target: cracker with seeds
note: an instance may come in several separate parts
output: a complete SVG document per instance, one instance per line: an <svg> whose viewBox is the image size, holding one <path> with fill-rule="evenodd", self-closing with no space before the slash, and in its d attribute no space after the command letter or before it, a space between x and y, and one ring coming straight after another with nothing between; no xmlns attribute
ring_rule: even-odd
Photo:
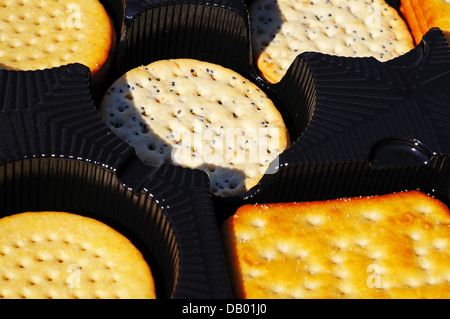
<svg viewBox="0 0 450 319"><path fill-rule="evenodd" d="M126 299L156 299L154 283L151 271L141 252L124 236L109 226L95 219L71 213L61 212L25 212L0 218L0 295L0 299Z"/></svg>
<svg viewBox="0 0 450 319"><path fill-rule="evenodd" d="M308 1L294 0L255 0L249 7L252 46L255 62L262 75L268 82L273 83L280 81L295 58L302 52L313 51L339 56L354 57L373 57L381 61L386 61L408 52L414 47L413 40L408 28L395 9L391 7L383 0L366 1L356 0L312 0Z"/></svg>
<svg viewBox="0 0 450 319"><path fill-rule="evenodd" d="M50 0L0 0L0 68L12 70L36 70L50 68L73 63L80 63L90 68L95 84L102 78L109 67L115 46L115 33L111 19L102 4L97 0L60 0L56 1Z"/></svg>
<svg viewBox="0 0 450 319"><path fill-rule="evenodd" d="M377 196L297 203L284 203L249 205L243 206L221 226L222 236L234 291L237 298L348 298L352 299L375 298L448 298L450 294L450 210L441 202L419 191L410 191Z"/></svg>
<svg viewBox="0 0 450 319"><path fill-rule="evenodd" d="M264 174L269 172L269 166L288 145L288 134L282 116L268 96L256 85L236 72L213 63L190 59L173 59L158 61L129 71L115 82L107 91L99 107L100 115L116 134L136 149L137 156L148 165L158 166L165 162L203 170L209 174L212 192L218 196L232 196L241 194L256 185Z"/></svg>

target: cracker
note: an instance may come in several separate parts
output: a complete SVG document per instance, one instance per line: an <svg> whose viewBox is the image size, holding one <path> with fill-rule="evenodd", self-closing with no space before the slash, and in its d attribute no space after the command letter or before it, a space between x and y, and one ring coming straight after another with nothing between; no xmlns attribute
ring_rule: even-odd
<svg viewBox="0 0 450 319"><path fill-rule="evenodd" d="M403 15L414 37L415 43L418 44L421 42L422 38L431 28L436 27L440 28L444 33L450 45L450 0L429 0L425 1L411 0L402 0L400 6L400 11Z"/></svg>
<svg viewBox="0 0 450 319"><path fill-rule="evenodd" d="M441 202L420 192L412 191L378 196L298 203L286 203L243 206L223 224L221 229L234 291L238 298L381 298L448 298L450 293L450 210Z"/></svg>
<svg viewBox="0 0 450 319"><path fill-rule="evenodd" d="M394 8L390 7L384 0L365 1L357 0L317 0L303 1L281 0L256 0L250 5L249 10L253 53L257 66L266 80L271 83L280 81L295 58L302 52L313 51L339 56L356 57L373 57L381 61L386 61L410 51L414 46L412 37L405 23Z"/></svg>
<svg viewBox="0 0 450 319"><path fill-rule="evenodd" d="M99 107L101 116L116 134L136 149L136 153L142 161L149 165L158 166L165 162L203 170L209 174L212 192L219 196L231 196L240 194L257 184L270 165L288 145L288 134L281 115L267 95L249 80L231 70L212 63L189 59L173 59L159 61L129 71L115 82L107 91Z"/></svg>
<svg viewBox="0 0 450 319"><path fill-rule="evenodd" d="M45 0L41 1L29 0L0 0L0 68L14 70L34 70L50 68L73 63L80 63L90 68L93 78L103 76L109 66L115 45L115 34L111 20L104 8L98 0Z"/></svg>
<svg viewBox="0 0 450 319"><path fill-rule="evenodd" d="M156 298L153 278L149 267L139 250L124 236L105 224L94 219L75 214L62 212L26 212L4 217L0 221L0 298L11 299L23 298L30 299L67 299Z"/></svg>

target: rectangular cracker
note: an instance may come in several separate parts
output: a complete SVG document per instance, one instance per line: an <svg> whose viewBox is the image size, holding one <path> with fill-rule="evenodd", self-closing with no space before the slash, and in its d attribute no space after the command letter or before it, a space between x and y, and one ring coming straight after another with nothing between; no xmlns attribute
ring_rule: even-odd
<svg viewBox="0 0 450 319"><path fill-rule="evenodd" d="M298 203L280 203L243 206L221 226L222 235L234 291L236 298L352 298L449 298L450 291L450 212L443 203L419 191L410 191L378 196Z"/></svg>

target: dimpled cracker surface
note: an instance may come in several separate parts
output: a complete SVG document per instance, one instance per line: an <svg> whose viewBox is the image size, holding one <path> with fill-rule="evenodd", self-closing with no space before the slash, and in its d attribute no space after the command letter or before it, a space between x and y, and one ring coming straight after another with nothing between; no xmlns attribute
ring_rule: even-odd
<svg viewBox="0 0 450 319"><path fill-rule="evenodd" d="M416 44L420 43L423 37L431 28L436 27L440 28L444 33L448 42L450 43L450 0L429 0L425 1L413 0L402 0L400 3L400 10L408 24L414 37Z"/></svg>
<svg viewBox="0 0 450 319"><path fill-rule="evenodd" d="M443 203L420 192L412 191L372 197L363 197L317 202L253 205L243 206L222 225L222 234L235 294L239 298L347 298L351 299L378 298L450 298L450 212Z"/></svg>
<svg viewBox="0 0 450 319"><path fill-rule="evenodd" d="M209 174L212 192L219 196L231 196L240 194L257 184L270 165L288 145L288 134L282 116L265 93L247 79L231 70L212 63L189 59L175 59L158 61L129 71L115 82L107 91L100 105L100 115L115 133L136 149L138 157L149 165L158 166L165 162L203 170Z"/></svg>
<svg viewBox="0 0 450 319"><path fill-rule="evenodd" d="M361 0L313 0L309 1L295 0L255 0L249 7L252 47L257 66L267 81L273 83L280 81L295 58L302 52L313 51L334 55L352 57L373 57L381 61L386 61L410 51L414 46L413 39L405 23L394 8L390 7L384 0L365 1Z"/></svg>
<svg viewBox="0 0 450 319"><path fill-rule="evenodd" d="M143 298L156 299L152 274L142 255L128 239L107 225L94 219L75 214L60 212L26 212L4 217L0 221L0 298L11 299L82 299Z"/></svg>
<svg viewBox="0 0 450 319"><path fill-rule="evenodd" d="M50 68L77 62L89 67L93 76L103 71L103 67L110 62L111 51L114 46L113 39L115 34L110 18L102 5L96 0L0 0L0 68L14 70L33 70Z"/></svg>

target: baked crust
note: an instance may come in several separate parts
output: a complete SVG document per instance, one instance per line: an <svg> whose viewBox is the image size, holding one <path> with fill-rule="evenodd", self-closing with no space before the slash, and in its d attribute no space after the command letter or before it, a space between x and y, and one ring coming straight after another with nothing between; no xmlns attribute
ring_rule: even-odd
<svg viewBox="0 0 450 319"><path fill-rule="evenodd" d="M425 1L415 0L401 0L400 11L405 18L414 37L415 43L418 44L421 42L422 38L431 28L436 27L440 28L444 33L448 42L450 43L450 1L442 0L429 0Z"/></svg>
<svg viewBox="0 0 450 319"><path fill-rule="evenodd" d="M448 298L450 294L450 217L449 209L441 202L420 192L412 191L379 196L298 203L281 203L243 206L223 224L221 230L235 296L239 298L383 298Z"/></svg>

